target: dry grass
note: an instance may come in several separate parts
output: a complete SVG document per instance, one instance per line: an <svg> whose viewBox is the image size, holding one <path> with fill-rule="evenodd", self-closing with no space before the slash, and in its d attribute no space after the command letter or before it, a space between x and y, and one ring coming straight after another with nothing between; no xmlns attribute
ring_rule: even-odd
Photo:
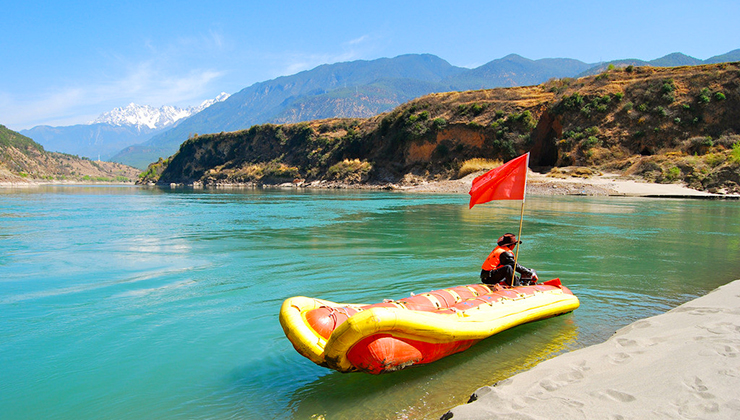
<svg viewBox="0 0 740 420"><path fill-rule="evenodd" d="M563 168L553 167L547 175L547 177L564 179L569 177L584 178L589 178L593 176L601 175L601 172L593 168L587 167Z"/></svg>
<svg viewBox="0 0 740 420"><path fill-rule="evenodd" d="M354 183L365 182L367 179L368 175L372 168L372 166L369 162L356 159L351 160L346 159L330 167L327 172L330 179L338 180L342 180L346 182Z"/></svg>
<svg viewBox="0 0 740 420"><path fill-rule="evenodd" d="M480 158L474 158L465 161L461 166L458 172L458 178L461 178L472 173L484 170L489 170L502 165L502 162L499 160L495 160Z"/></svg>

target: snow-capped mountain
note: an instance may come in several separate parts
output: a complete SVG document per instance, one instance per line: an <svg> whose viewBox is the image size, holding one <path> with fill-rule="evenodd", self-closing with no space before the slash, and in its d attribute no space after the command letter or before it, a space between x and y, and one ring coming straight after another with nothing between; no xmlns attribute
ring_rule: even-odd
<svg viewBox="0 0 740 420"><path fill-rule="evenodd" d="M139 105L132 103L125 107L117 107L110 111L100 115L97 119L88 123L88 125L97 124L107 124L115 126L132 126L140 128L147 127L151 129L161 129L173 125L178 121L193 115L214 104L227 99L230 95L223 92L215 98L204 101L198 106L193 106L186 108L182 108L166 105L159 108L155 108L147 105Z"/></svg>
<svg viewBox="0 0 740 420"><path fill-rule="evenodd" d="M183 108L172 106L163 106L159 108L143 105L130 104L122 108L116 108L99 116L96 120L88 123L62 127L36 126L29 130L21 130L22 134L43 145L46 150L67 153L89 158L107 160L123 149L149 140L152 136L176 126L185 119L216 103L227 99L230 95L222 93L215 98L204 101L198 106ZM150 162L141 162L142 170Z"/></svg>

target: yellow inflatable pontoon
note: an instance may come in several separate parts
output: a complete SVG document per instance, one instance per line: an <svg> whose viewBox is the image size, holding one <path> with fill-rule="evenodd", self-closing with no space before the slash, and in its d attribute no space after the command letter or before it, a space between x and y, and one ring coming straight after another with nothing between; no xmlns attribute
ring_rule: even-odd
<svg viewBox="0 0 740 420"><path fill-rule="evenodd" d="M570 312L579 307L579 300L558 278L541 284L511 288L497 285L474 284L443 289L398 300L371 305L351 304L340 304L324 300L299 296L287 299L282 305L279 318L285 334L298 352L317 364L343 372L363 371L375 374L399 370L413 365L429 363L451 354L465 350L477 342L499 332L518 325Z"/></svg>

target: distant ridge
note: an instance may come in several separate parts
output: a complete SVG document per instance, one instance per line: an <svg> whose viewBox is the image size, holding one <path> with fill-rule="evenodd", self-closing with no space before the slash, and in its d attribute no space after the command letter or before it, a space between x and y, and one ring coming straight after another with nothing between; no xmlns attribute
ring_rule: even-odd
<svg viewBox="0 0 740 420"><path fill-rule="evenodd" d="M107 160L122 149L132 144L139 143L148 139L153 135L175 126L180 122L210 106L229 97L227 93L222 93L213 99L204 101L199 105L185 108L170 106L164 106L157 108L145 105L139 105L132 103L125 107L116 108L101 115L90 123L64 127L37 126L27 130L21 130L20 134L31 138L49 150L95 159Z"/></svg>
<svg viewBox="0 0 740 420"><path fill-rule="evenodd" d="M515 54L511 54L499 59L495 60L464 73L456 75L444 81L448 83L455 90L469 90L502 87L510 87L540 84L552 78L569 77L589 69L591 65L572 59L547 59L531 60Z"/></svg>
<svg viewBox="0 0 740 420"><path fill-rule="evenodd" d="M715 64L725 62L733 62L740 61L740 48L724 54L712 57L706 60L701 60L678 52L672 53L660 58L648 61L636 59L625 59L615 60L594 65L585 71L580 73L575 77L580 77L598 74L604 71L611 65L619 68L631 65L636 66L670 67L685 66L693 66L705 64Z"/></svg>
<svg viewBox="0 0 740 420"><path fill-rule="evenodd" d="M143 169L150 163L172 155L184 141L193 136L248 128L256 124L273 123L281 124L336 117L353 118L365 118L389 111L406 102L431 93L535 85L553 79L579 77L601 73L610 67L645 66L668 67L732 61L740 61L740 49L702 61L681 53L673 53L654 60L625 59L593 64L566 58L548 58L532 60L513 53L473 69L457 67L432 54L409 54L395 57L327 64L292 75L256 83L199 112L162 129L152 129L150 125L120 125L115 128L98 126L93 132L70 128L74 133L63 151L98 158L95 154L84 154L83 149L102 144L117 144L119 148L100 154L101 158L124 163ZM45 145L64 132L67 127L46 127L33 134L24 129L23 133Z"/></svg>
<svg viewBox="0 0 740 420"><path fill-rule="evenodd" d="M407 101L431 93L493 88L535 85L554 78L577 77L604 72L612 62L619 68L629 65L650 66L671 66L740 60L740 49L703 61L676 52L651 61L632 59L592 64L566 58L551 58L532 60L513 54L492 61L474 69L467 69L453 66L441 58L428 54L412 54L367 61L363 60L319 66L313 69L255 84L233 95L229 99L187 119L177 127L154 136L143 144L133 146L115 156L114 160L142 167L142 162L155 162L158 158L172 155L183 142L193 135L243 129L262 123L292 123L330 117L365 118L389 111Z"/></svg>

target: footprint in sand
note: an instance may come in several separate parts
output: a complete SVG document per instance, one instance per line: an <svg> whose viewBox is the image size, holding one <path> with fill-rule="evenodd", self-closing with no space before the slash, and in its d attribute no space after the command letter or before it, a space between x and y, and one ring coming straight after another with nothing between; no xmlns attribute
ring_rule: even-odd
<svg viewBox="0 0 740 420"><path fill-rule="evenodd" d="M702 380L698 377L695 376L690 379L684 381L684 384L691 389L698 392L703 392L708 390L708 387L705 386Z"/></svg>
<svg viewBox="0 0 740 420"><path fill-rule="evenodd" d="M697 353L701 356L710 357L723 356L721 357L736 358L740 354L740 350L732 345L715 342L705 344L705 348L702 349Z"/></svg>
<svg viewBox="0 0 740 420"><path fill-rule="evenodd" d="M729 369L725 369L718 371L719 374L735 378L740 378L740 370L731 368L727 368Z"/></svg>
<svg viewBox="0 0 740 420"><path fill-rule="evenodd" d="M735 335L740 332L740 326L727 322L720 322L722 323L707 324L700 327L711 333L719 335L726 335L731 336Z"/></svg>
<svg viewBox="0 0 740 420"><path fill-rule="evenodd" d="M634 401L637 399L633 395L612 389L606 389L608 390L595 392L592 395L604 400L609 399L617 402L621 402L625 403Z"/></svg>
<svg viewBox="0 0 740 420"><path fill-rule="evenodd" d="M638 345L638 344L635 340L623 338L619 338L615 341L622 347L633 347Z"/></svg>
<svg viewBox="0 0 740 420"><path fill-rule="evenodd" d="M693 376L694 377L687 378L683 380L683 384L692 391L694 394L703 399L714 399L715 395L706 391L710 390L699 377Z"/></svg>
<svg viewBox="0 0 740 420"><path fill-rule="evenodd" d="M559 374L553 379L546 378L538 383L544 389L551 392L569 384L580 381L584 378L582 371L591 369L582 364L567 372Z"/></svg>
<svg viewBox="0 0 740 420"><path fill-rule="evenodd" d="M631 360L631 356L628 354L623 352L619 352L619 353L610 354L606 357L608 358L610 363L617 365L623 364L628 362Z"/></svg>
<svg viewBox="0 0 740 420"><path fill-rule="evenodd" d="M632 324L633 327L636 328L647 328L653 325L652 324L650 321L645 320L641 320Z"/></svg>

